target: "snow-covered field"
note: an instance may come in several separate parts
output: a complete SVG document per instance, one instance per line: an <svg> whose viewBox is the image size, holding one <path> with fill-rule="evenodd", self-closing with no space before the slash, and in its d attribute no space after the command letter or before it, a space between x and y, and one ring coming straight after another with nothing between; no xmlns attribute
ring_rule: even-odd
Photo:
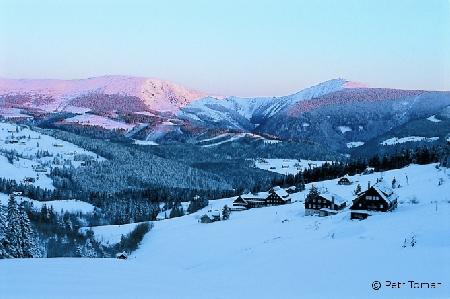
<svg viewBox="0 0 450 299"><path fill-rule="evenodd" d="M425 141L427 142L431 142L435 141L439 139L439 137L432 137L426 138L428 137L413 136L409 136L407 137L403 137L401 138L395 137L385 140L379 144L384 145L391 145L400 144L408 142L421 142Z"/></svg>
<svg viewBox="0 0 450 299"><path fill-rule="evenodd" d="M211 147L230 142L235 141L242 138L251 138L257 140L261 140L266 144L275 144L281 142L280 140L273 139L269 139L259 135L251 133L225 133L217 136L199 141L198 144L202 146L203 147ZM213 142L214 143L204 144L208 142Z"/></svg>
<svg viewBox="0 0 450 299"><path fill-rule="evenodd" d="M346 144L347 148L353 148L358 147L364 145L364 142L357 141L355 142L349 142Z"/></svg>
<svg viewBox="0 0 450 299"><path fill-rule="evenodd" d="M307 191L296 193L292 204L231 213L231 220L205 224L198 223L198 218L209 209L221 208L225 204L231 204L232 198L214 201L204 210L188 216L155 222L153 230L145 236L140 248L128 260L67 258L49 259L13 259L0 261L0 293L2 298L144 298L151 296L157 298L370 298L450 298L450 170L435 169L435 164L423 166L413 165L403 169L368 175L349 177L355 184L348 186L337 185L337 179L315 184L352 201L356 182L363 187L381 177L388 183L395 177L401 187L395 190L399 195L399 206L395 211L374 215L363 221L350 220L348 209L332 217L304 216L303 200ZM408 281L443 283L437 289L409 288ZM399 289L386 287L387 280L407 283ZM382 285L379 291L372 290L372 281L380 281ZM413 248L409 244L413 235L417 243ZM440 177L445 182L438 187ZM402 247L406 238L408 246ZM410 203L413 198L418 204Z"/></svg>
<svg viewBox="0 0 450 299"><path fill-rule="evenodd" d="M292 174L296 174L304 169L318 167L325 163L326 161L299 160L295 159L257 159L255 162L255 167L269 171L274 172L285 175Z"/></svg>
<svg viewBox="0 0 450 299"><path fill-rule="evenodd" d="M441 120L435 117L437 116L433 115L429 117L426 119L432 122L437 122L435 123L440 122L441 122Z"/></svg>
<svg viewBox="0 0 450 299"><path fill-rule="evenodd" d="M83 125L94 126L98 126L102 127L106 129L116 129L131 130L135 125L127 124L122 122L116 121L106 117L90 114L82 114L69 118L68 118L63 121L70 123L75 123Z"/></svg>
<svg viewBox="0 0 450 299"><path fill-rule="evenodd" d="M140 223L129 223L131 224L117 225L109 225L90 227L84 227L79 230L84 233L90 229L94 232L95 239L105 245L111 245L120 242L122 235L126 235L132 231Z"/></svg>
<svg viewBox="0 0 450 299"><path fill-rule="evenodd" d="M64 212L75 213L79 212L84 213L92 213L94 210L94 206L89 203L77 200L62 200L48 201L44 202L33 200L27 197L21 196L15 196L16 201L20 202L23 201L32 202L34 210L40 210L44 203L48 207L53 207L53 210L57 213ZM6 206L7 206L9 196L6 194L0 192L0 204Z"/></svg>
<svg viewBox="0 0 450 299"><path fill-rule="evenodd" d="M15 151L19 156L14 159L13 163L10 163L4 153L0 153L0 177L11 179L15 180L20 183L26 178L32 178L36 181L29 183L42 188L53 189L52 181L47 175L50 171L50 167L61 167L64 165L70 164L76 167L80 166L85 158L97 160L104 160L93 153L88 151L73 144L32 130L25 126L18 126L12 123L0 122L0 150L5 151Z"/></svg>

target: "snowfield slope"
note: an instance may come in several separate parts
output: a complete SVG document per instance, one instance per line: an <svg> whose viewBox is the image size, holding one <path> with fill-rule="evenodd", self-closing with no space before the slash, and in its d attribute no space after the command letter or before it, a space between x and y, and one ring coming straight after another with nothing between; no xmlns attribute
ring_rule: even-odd
<svg viewBox="0 0 450 299"><path fill-rule="evenodd" d="M198 224L198 218L209 209L219 208L232 202L232 198L210 202L210 207L191 215L156 222L153 230L145 236L140 249L126 261L111 259L29 259L0 261L0 293L2 298L255 298L450 298L450 173L448 169L436 169L434 164L422 166L412 165L407 168L369 175L349 177L355 183L350 186L339 186L336 179L315 184L350 200L357 182L364 188L381 176L390 183L394 176L402 187L398 189L399 207L393 212L374 215L363 221L350 221L348 210L331 217L304 216L303 200L307 191L293 194L293 204L232 213L230 220L206 224ZM442 282L441 286L434 289L412 289L406 286L394 290L385 286L387 280L405 282ZM382 287L379 291L372 290L372 281L381 281ZM416 241L415 247L410 246L413 235ZM439 179L444 183L438 187Z"/></svg>

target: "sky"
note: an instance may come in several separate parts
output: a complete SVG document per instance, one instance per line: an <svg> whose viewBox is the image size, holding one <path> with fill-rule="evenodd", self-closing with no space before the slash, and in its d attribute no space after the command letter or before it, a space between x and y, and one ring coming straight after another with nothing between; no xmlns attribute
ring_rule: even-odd
<svg viewBox="0 0 450 299"><path fill-rule="evenodd" d="M411 89L450 90L450 0L374 0L268 1L264 0L250 1L175 0L155 1L107 1L85 0L48 1L0 0L0 77L13 78L41 78L74 79L105 75L127 75L160 78L213 94L251 96L288 94L317 83L334 78L344 78L365 83L370 86Z"/></svg>

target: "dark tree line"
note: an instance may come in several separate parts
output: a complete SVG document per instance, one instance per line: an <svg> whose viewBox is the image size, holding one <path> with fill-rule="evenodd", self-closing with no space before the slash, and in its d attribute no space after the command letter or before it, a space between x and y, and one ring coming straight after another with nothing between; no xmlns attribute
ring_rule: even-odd
<svg viewBox="0 0 450 299"><path fill-rule="evenodd" d="M347 175L353 175L363 173L366 169L370 167L377 171L384 171L402 168L414 163L417 164L426 164L439 162L444 166L448 166L450 162L449 158L450 152L448 145L443 147L434 147L430 148L426 147L420 148L413 150L407 149L397 153L381 156L375 155L368 159L361 159L345 162L340 162L324 163L322 166L301 171L295 175L288 175L281 179L277 179L272 181L273 186L279 185L284 187L288 186L297 185L303 186L308 183L338 178Z"/></svg>

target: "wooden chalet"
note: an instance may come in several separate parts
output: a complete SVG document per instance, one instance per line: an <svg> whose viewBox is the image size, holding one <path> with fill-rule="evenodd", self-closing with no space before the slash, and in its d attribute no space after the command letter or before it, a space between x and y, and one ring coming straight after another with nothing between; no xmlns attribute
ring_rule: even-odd
<svg viewBox="0 0 450 299"><path fill-rule="evenodd" d="M310 198L305 200L305 215L316 215L323 216L334 215L338 213L338 211L343 209L347 206L347 201L343 198L338 195L331 193L321 193L314 198Z"/></svg>
<svg viewBox="0 0 450 299"><path fill-rule="evenodd" d="M267 206L280 205L292 202L288 194L285 190L278 186L277 186L266 192L262 192L255 194L249 194L244 196L238 196L233 202L231 209L233 211L239 211L248 209L253 208L258 208Z"/></svg>
<svg viewBox="0 0 450 299"><path fill-rule="evenodd" d="M281 205L292 202L289 196L289 193L280 187L278 186L277 186L270 189L268 197L266 199L266 205L270 206L273 205Z"/></svg>
<svg viewBox="0 0 450 299"><path fill-rule="evenodd" d="M351 185L352 183L348 177L346 176L343 177L338 180L338 185Z"/></svg>
<svg viewBox="0 0 450 299"><path fill-rule="evenodd" d="M365 219L370 215L370 211L384 212L391 211L397 208L397 204L398 196L391 188L381 181L372 186L369 185L368 189L366 191L359 193L350 208L352 210L351 215L351 219Z"/></svg>
<svg viewBox="0 0 450 299"><path fill-rule="evenodd" d="M245 200L240 196L238 196L233 202L231 207L231 211L239 211L248 209L248 202Z"/></svg>

